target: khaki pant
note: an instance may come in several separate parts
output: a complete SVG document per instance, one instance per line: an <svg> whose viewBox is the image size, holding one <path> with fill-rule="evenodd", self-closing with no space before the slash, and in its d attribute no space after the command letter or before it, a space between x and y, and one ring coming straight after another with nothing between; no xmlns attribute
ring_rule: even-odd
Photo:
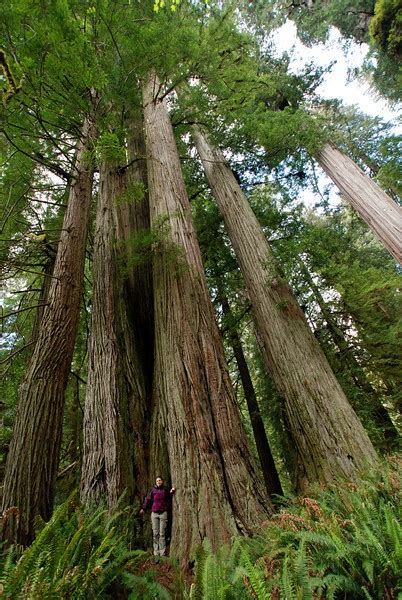
<svg viewBox="0 0 402 600"><path fill-rule="evenodd" d="M168 517L168 513L166 511L162 513L151 512L151 520L152 526L153 536L154 556L164 556L166 552L166 542L165 535L167 524Z"/></svg>

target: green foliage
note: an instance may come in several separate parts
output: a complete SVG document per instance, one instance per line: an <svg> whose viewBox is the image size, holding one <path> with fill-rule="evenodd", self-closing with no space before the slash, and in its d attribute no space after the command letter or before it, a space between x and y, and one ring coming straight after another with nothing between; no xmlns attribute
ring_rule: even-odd
<svg viewBox="0 0 402 600"><path fill-rule="evenodd" d="M270 29L260 18L267 11L273 14L275 20L280 23L288 17L296 23L299 39L308 46L327 41L331 26L338 28L344 38L344 51L348 52L351 40L370 43L370 48L366 61L359 73L364 75L371 85L383 95L393 102L400 100L401 80L400 58L401 54L401 27L400 2L396 0L350 0L316 0L312 2L294 2L289 4L286 0L272 0L263 3L263 8L256 4L257 15L253 20L260 28Z"/></svg>
<svg viewBox="0 0 402 600"><path fill-rule="evenodd" d="M294 111L291 109L287 108L282 111L266 111L257 123L253 118L250 124L253 130L258 132L258 141L263 145L266 150L266 157L267 163L271 166L276 166L290 154L298 155L306 149L313 154L318 150L325 140L325 129L323 128L322 119L313 119L307 112L300 110ZM254 120L254 126L251 124Z"/></svg>
<svg viewBox="0 0 402 600"><path fill-rule="evenodd" d="M6 139L1 141L1 202L4 209L2 255L8 280L16 278L37 289L19 304L23 308L38 297L39 283L25 277L24 267L41 273L47 263L46 244L31 237L52 226L51 242L56 247L65 199L49 182L49 194L44 188L44 168L69 176L84 117L90 112L91 87L100 92L97 108L99 139L88 159L126 163L122 129L128 110L140 106L138 84L151 68L159 72L165 90L189 78L201 82L178 116L179 125L197 118L214 126L217 142L230 140L233 154L241 155L239 169L247 185L267 176L266 165L277 168L278 179L289 180L284 160L292 153L303 166L306 161L305 148L314 153L323 139L325 118L309 115L302 106L320 80L316 69L297 78L288 73L289 60L273 60L262 52L251 35L236 27L235 12L216 3L205 11L205 3L170 1L158 0L154 3L63 0L47 1L17 0L0 4L0 32L6 43L6 63L16 82L23 81L23 88L4 110ZM383 391L388 404L396 404L398 331L395 324L399 308L395 293L399 285L394 272L380 265L367 234L357 239L358 257L347 246L357 223L352 220L337 233L338 222L333 226L309 227L298 211L290 208L281 186L264 185L250 195L250 202L277 252L295 268L295 256L306 252L323 289L336 296L330 306L347 332L351 318L356 323L350 341L359 366L377 390ZM28 551L10 550L5 559L3 584L9 597L78 597L104 594L115 577L135 587L132 598L165 594L146 574L142 577L122 572L128 555L115 529L105 524L103 512L89 520L76 511L59 508ZM328 597L351 584L345 574L317 570L311 541L306 537L278 552L280 568L265 554L265 539L243 542L213 554L206 547L199 551L193 597L223 598L266 597L282 586L288 597L306 597L325 588ZM244 321L245 305L241 277L221 220L206 193L193 208L199 222L198 231L213 296L219 282L236 302L235 315ZM163 217L152 229L136 235L127 243L123 269L132 269L153 258L164 262L178 274L187 267L183 253L171 239L170 225ZM16 387L26 369L26 355L19 354L7 374L4 435L0 438L1 454L5 454L10 437ZM16 318L6 318L4 358L14 341L16 350L29 340L33 313L25 312ZM374 550L383 531L376 531L377 521L362 536L355 533L358 557L365 537L369 538L374 556L360 565L371 587L379 574ZM379 162L378 180L395 190L396 162ZM86 322L83 318L73 369L85 363ZM140 202L144 195L143 184L132 184L117 202ZM349 18L351 2L346 0L338 3L314 2L315 7L326 5L337 11L338 18ZM60 202L62 210L38 208L30 193L35 189L44 201ZM398 157L394 142L383 140L376 148L387 157ZM390 538L396 535L393 513L380 508ZM366 394L355 402L363 416L370 412ZM80 400L78 396L66 401L72 412L79 413ZM67 426L65 448L78 444ZM275 584L267 588L267 572L273 572ZM261 394L268 406L268 384ZM189 173L192 186L200 176ZM344 552L344 561L358 561ZM47 19L43 19L43 6L47 8ZM82 315L87 318L90 311L83 308ZM368 138L360 132L354 139ZM365 7L363 0L354 7ZM256 352L250 351L254 364ZM69 463L80 458L74 454Z"/></svg>
<svg viewBox="0 0 402 600"><path fill-rule="evenodd" d="M151 228L138 231L132 234L120 247L120 269L122 273L127 274L134 268L142 264L149 263L152 259L156 261L163 261L176 275L180 275L187 267L187 263L182 248L172 239L171 232L171 228L168 216L162 216L155 220Z"/></svg>
<svg viewBox="0 0 402 600"><path fill-rule="evenodd" d="M299 3L292 6L289 11L289 16L294 19L298 27L298 32L303 42L310 45L314 43L318 40L323 41L327 38L330 26L333 25L338 28L346 38L353 38L360 42L365 41L367 37L368 19L374 12L374 6L375 0L318 0L312 3ZM283 11L284 9L284 3L279 2Z"/></svg>
<svg viewBox="0 0 402 600"><path fill-rule="evenodd" d="M252 539L237 538L232 547L212 553L207 544L197 558L195 579L190 592L190 598L212 598L211 593L221 593L214 598L232 598L231 593L235 588L236 598L305 600L332 599L355 600L359 599L396 598L398 593L402 592L401 511L401 463L394 457L383 464L381 471L368 477L358 485L345 483L322 490L317 489L311 497L284 500L285 506L265 525L260 535Z"/></svg>
<svg viewBox="0 0 402 600"><path fill-rule="evenodd" d="M36 538L32 545L24 550L14 547L3 551L1 558L0 593L4 598L32 600L42 598L55 598L76 600L87 598L109 598L114 597L111 586L118 581L134 594L138 588L144 595L134 595L129 597L154 598L157 590L161 599L169 597L162 586L158 586L149 574L139 579L130 573L145 552L138 550L130 551L125 544L123 535L124 523L129 524L132 517L128 510L108 516L107 511L101 508L92 513L83 513L77 504L74 494L63 504L58 507L48 523L37 523L38 530Z"/></svg>
<svg viewBox="0 0 402 600"><path fill-rule="evenodd" d="M277 237L268 226L267 232L276 255L306 315L309 322L349 400L365 426L376 448L381 452L397 451L398 432L392 421L397 422L401 402L400 351L401 326L397 316L401 312L400 299L401 278L393 260L384 250L365 225L348 207L338 205L332 210L325 206L323 197L320 214L314 211L295 211L291 204L282 208L288 211L288 224L286 229L279 229Z"/></svg>
<svg viewBox="0 0 402 600"><path fill-rule="evenodd" d="M161 600L170 600L171 597L168 591L160 584L155 579L155 573L152 571L148 571L141 576L126 572L122 576L122 581L128 589L132 590L128 596L128 600L152 600L156 599Z"/></svg>
<svg viewBox="0 0 402 600"><path fill-rule="evenodd" d="M98 161L106 161L115 164L124 164L126 158L126 154L124 146L121 143L117 134L109 132L105 132L98 138L95 151Z"/></svg>
<svg viewBox="0 0 402 600"><path fill-rule="evenodd" d="M245 599L249 597L237 572L237 568L242 547L239 541L235 540L232 546L222 546L215 554L212 550L208 540L204 540L203 545L197 549L196 556L196 564L194 581L190 589L189 598L192 600L238 600Z"/></svg>
<svg viewBox="0 0 402 600"><path fill-rule="evenodd" d="M159 12L159 10L164 8L166 4L165 0L155 0L154 4L153 9L155 13ZM170 3L170 11L175 12L180 3L180 0L171 0Z"/></svg>
<svg viewBox="0 0 402 600"><path fill-rule="evenodd" d="M399 0L377 0L375 6L375 14L370 23L369 31L372 38L381 50L396 58L402 56L402 19L401 6Z"/></svg>
<svg viewBox="0 0 402 600"><path fill-rule="evenodd" d="M400 161L400 154L402 137L395 130L394 124L385 121L379 116L374 117L366 115L355 108L346 107L338 102L331 102L321 107L328 115L330 124L327 128L331 140L357 163L365 172L369 171L372 176L376 178L379 184L398 201L398 196L402 196L402 171Z"/></svg>
<svg viewBox="0 0 402 600"><path fill-rule="evenodd" d="M139 202L143 201L145 196L145 188L143 183L139 181L132 181L127 185L127 189L123 192L117 195L115 200L117 205L127 203L127 204Z"/></svg>

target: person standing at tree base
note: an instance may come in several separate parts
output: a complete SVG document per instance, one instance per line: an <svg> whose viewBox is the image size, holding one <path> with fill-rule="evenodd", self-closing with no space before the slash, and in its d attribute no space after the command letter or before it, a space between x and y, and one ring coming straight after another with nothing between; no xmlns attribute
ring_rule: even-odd
<svg viewBox="0 0 402 600"><path fill-rule="evenodd" d="M145 499L140 514L144 514L147 509L151 508L151 520L153 535L154 556L164 556L166 553L166 530L168 522L168 514L171 506L172 496L175 491L175 487L171 487L170 492L164 485L163 479L157 475L155 485Z"/></svg>

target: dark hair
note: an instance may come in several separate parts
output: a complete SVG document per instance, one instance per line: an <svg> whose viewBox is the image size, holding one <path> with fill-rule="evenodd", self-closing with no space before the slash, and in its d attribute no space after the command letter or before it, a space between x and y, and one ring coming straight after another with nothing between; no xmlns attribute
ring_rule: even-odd
<svg viewBox="0 0 402 600"><path fill-rule="evenodd" d="M160 480L164 481L163 477L162 477L159 475L157 475L155 479L162 479Z"/></svg>

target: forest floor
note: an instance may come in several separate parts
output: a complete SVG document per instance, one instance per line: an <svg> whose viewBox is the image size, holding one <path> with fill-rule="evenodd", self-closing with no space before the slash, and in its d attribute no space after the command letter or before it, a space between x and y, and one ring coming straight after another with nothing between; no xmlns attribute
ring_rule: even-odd
<svg viewBox="0 0 402 600"><path fill-rule="evenodd" d="M192 578L192 574L189 573L185 574L167 558L159 559L155 557L150 557L142 562L139 567L138 574L143 574L147 572L153 572L155 575L155 580L169 591L174 598L174 593L178 591L178 588L181 588L184 583L190 585Z"/></svg>
<svg viewBox="0 0 402 600"><path fill-rule="evenodd" d="M184 572L167 557L160 558L149 556L136 563L136 568L132 571L133 575L139 578L143 578L144 584L144 592L149 590L147 583L153 581L167 590L173 600L182 600L185 589L189 589L194 576L191 571ZM111 591L115 600L127 600L131 592L119 584L113 584Z"/></svg>

